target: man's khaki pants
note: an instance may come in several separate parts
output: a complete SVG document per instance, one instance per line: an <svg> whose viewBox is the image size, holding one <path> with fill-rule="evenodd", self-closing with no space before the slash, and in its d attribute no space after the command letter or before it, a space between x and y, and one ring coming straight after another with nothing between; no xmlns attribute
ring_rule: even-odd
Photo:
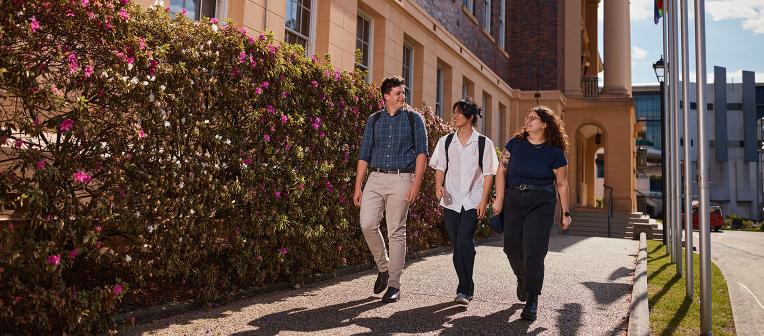
<svg viewBox="0 0 764 336"><path fill-rule="evenodd" d="M372 172L369 177L363 191L360 212L360 223L366 241L373 255L379 272L389 271L388 286L400 289L400 276L405 263L406 245L406 221L409 205L406 198L413 182L414 175L409 173L391 174ZM383 212L385 213L390 250L388 254L383 237L379 228Z"/></svg>

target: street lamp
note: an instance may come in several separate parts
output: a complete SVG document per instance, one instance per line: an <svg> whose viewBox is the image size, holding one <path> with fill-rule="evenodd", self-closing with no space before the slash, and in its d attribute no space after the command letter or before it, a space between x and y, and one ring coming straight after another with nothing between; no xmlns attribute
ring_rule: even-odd
<svg viewBox="0 0 764 336"><path fill-rule="evenodd" d="M667 191L666 150L665 145L667 136L666 132L665 121L664 83L665 77L665 62L662 55L661 58L652 65L657 79L659 83L660 93L660 106L661 128L661 146L662 192L662 199L661 197L662 207L663 233L662 238L664 246L667 244L666 230L667 224L667 199L668 195Z"/></svg>

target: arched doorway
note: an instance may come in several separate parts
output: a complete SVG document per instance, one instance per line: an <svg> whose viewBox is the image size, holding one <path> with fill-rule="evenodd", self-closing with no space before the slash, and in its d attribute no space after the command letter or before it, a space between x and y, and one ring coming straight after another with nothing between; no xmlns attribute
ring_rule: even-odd
<svg viewBox="0 0 764 336"><path fill-rule="evenodd" d="M605 205L604 198L604 186L605 169L606 151L604 130L600 126L592 124L587 124L580 127L576 133L577 158L576 159L577 165L576 188L577 192L576 199L576 203L578 207L590 208L601 208Z"/></svg>

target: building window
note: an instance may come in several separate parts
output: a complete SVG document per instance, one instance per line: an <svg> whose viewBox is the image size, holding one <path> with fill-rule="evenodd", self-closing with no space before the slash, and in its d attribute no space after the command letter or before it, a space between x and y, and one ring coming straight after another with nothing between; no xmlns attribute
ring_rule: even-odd
<svg viewBox="0 0 764 336"><path fill-rule="evenodd" d="M507 139L506 138L507 133L506 130L507 125L504 125L504 122L508 116L507 117L506 107L503 103L499 103L499 119L497 122L499 126L499 137L498 142L499 144L503 144Z"/></svg>
<svg viewBox="0 0 764 336"><path fill-rule="evenodd" d="M475 11L474 0L463 0L463 5L468 11L474 15Z"/></svg>
<svg viewBox="0 0 764 336"><path fill-rule="evenodd" d="M488 93L484 91L482 95L482 115L483 117L479 119L480 125L480 133L486 134L487 124L491 123L491 113L490 109L492 104L491 103L491 97Z"/></svg>
<svg viewBox="0 0 764 336"><path fill-rule="evenodd" d="M492 8L492 4L491 0L483 0L484 7L483 16L483 29L488 32L490 33L491 31L491 26Z"/></svg>
<svg viewBox="0 0 764 336"><path fill-rule="evenodd" d="M216 0L171 0L170 5L170 11L173 13L180 13L184 9L187 11L186 16L195 20L199 20L203 16L212 18L216 16Z"/></svg>
<svg viewBox="0 0 764 336"><path fill-rule="evenodd" d="M357 18L356 45L356 49L360 51L360 58L356 64L356 68L361 70L366 71L366 79L368 83L371 78L370 70L371 60L371 21L360 15Z"/></svg>
<svg viewBox="0 0 764 336"><path fill-rule="evenodd" d="M474 97L474 84L469 80L465 77L463 78L462 87L462 99L466 99L468 97Z"/></svg>
<svg viewBox="0 0 764 336"><path fill-rule="evenodd" d="M413 48L405 43L403 47L402 68L402 77L404 78L407 89L406 96L406 101L410 106L412 102L413 85L414 87L413 78Z"/></svg>
<svg viewBox="0 0 764 336"><path fill-rule="evenodd" d="M443 96L444 86L444 70L442 66L438 63L436 73L436 94L435 111L436 115L443 119L444 119L443 101L444 95Z"/></svg>
<svg viewBox="0 0 764 336"><path fill-rule="evenodd" d="M498 21L499 25L498 40L498 44L501 49L505 49L505 36L506 26L505 22L506 8L505 4L506 0L499 0L499 12Z"/></svg>
<svg viewBox="0 0 764 336"><path fill-rule="evenodd" d="M310 43L311 13L311 0L287 0L286 3L285 32L285 41L289 43L302 45L307 55L309 51Z"/></svg>

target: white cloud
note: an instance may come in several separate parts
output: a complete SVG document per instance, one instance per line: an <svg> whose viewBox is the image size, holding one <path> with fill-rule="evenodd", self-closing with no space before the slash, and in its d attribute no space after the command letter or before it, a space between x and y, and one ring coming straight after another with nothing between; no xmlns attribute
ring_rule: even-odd
<svg viewBox="0 0 764 336"><path fill-rule="evenodd" d="M654 0L632 0L630 8L631 8L630 15L632 21L649 20L653 20L654 10Z"/></svg>
<svg viewBox="0 0 764 336"><path fill-rule="evenodd" d="M732 20L742 20L741 27L746 30L749 30L756 34L764 34L764 0L709 0L706 5L706 11L710 14L713 21Z"/></svg>
<svg viewBox="0 0 764 336"><path fill-rule="evenodd" d="M632 46L632 58L636 60L642 60L646 59L647 55L647 52L643 49L640 48L636 46Z"/></svg>

